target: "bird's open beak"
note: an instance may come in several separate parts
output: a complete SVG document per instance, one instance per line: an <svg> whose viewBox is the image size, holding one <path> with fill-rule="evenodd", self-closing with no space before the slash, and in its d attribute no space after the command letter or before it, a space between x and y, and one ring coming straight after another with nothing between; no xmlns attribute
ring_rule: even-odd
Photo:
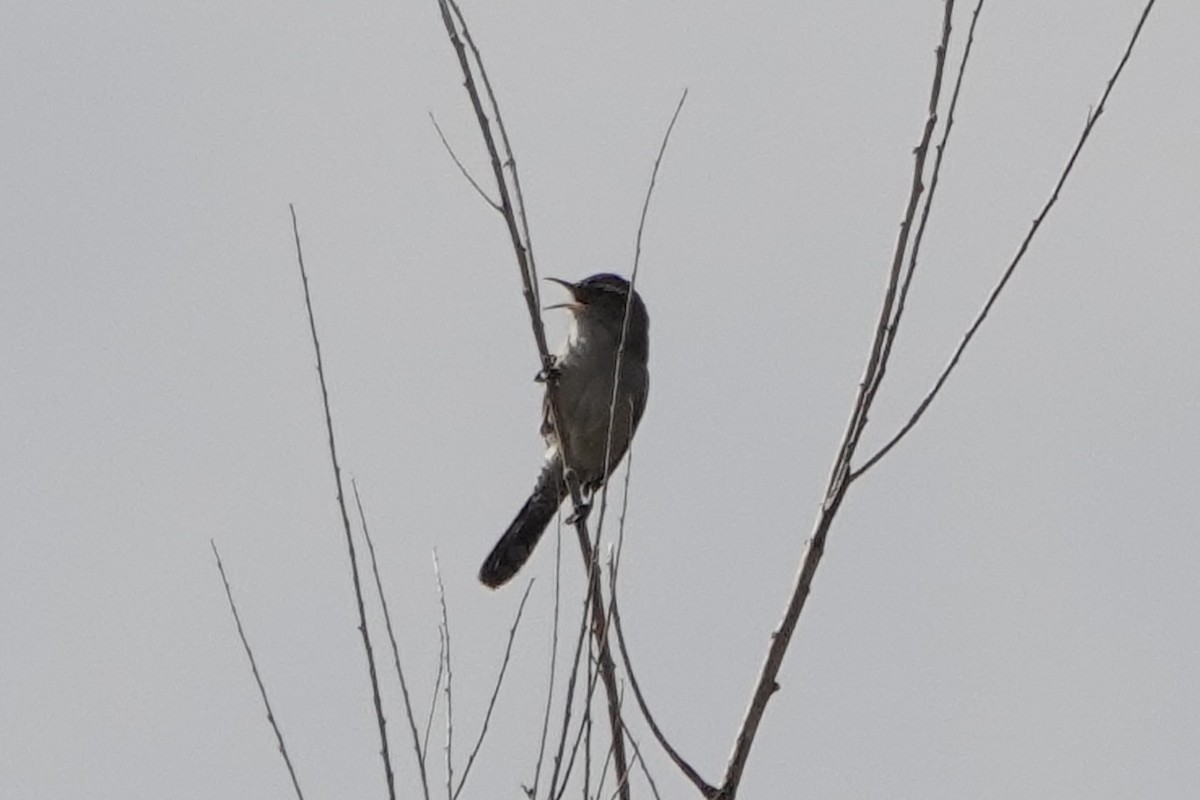
<svg viewBox="0 0 1200 800"><path fill-rule="evenodd" d="M550 310L564 308L576 311L581 309L582 305L575 297L575 288L574 284L568 281L552 277L545 277L544 280L556 283L567 289L572 294L572 301L568 302L545 306L542 310Z"/></svg>

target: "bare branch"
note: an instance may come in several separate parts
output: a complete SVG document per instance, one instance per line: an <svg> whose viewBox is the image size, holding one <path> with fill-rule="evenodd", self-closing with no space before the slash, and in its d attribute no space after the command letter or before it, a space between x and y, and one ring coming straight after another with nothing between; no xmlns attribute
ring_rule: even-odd
<svg viewBox="0 0 1200 800"><path fill-rule="evenodd" d="M272 709L254 657L243 628L223 565L214 541L209 539L224 586L225 592L236 624L237 630L252 669L252 673L258 688L267 713L267 717L276 737L280 753L284 761L298 800L303 800L303 795L291 761L284 742L282 733Z"/></svg>
<svg viewBox="0 0 1200 800"><path fill-rule="evenodd" d="M365 541L368 546L373 575L385 622L385 626L392 651L394 664L397 673L413 743L413 749L417 762L423 793L425 800L430 798L426 771L425 754L421 747L421 740L417 729L410 697L399 654L386 597L383 589L372 539L369 531L356 481L352 478L351 483Z"/></svg>
<svg viewBox="0 0 1200 800"><path fill-rule="evenodd" d="M304 265L296 212L293 205L289 204L299 270L303 286L306 308L315 355L328 438L329 453L337 492L337 501L343 525L352 576L359 621L359 627L366 657L376 717L381 743L380 755L383 761L386 782L391 800L395 798L394 774L392 769L385 720L365 610L359 573L351 528L346 507L340 466L338 461L326 380L310 294L307 273Z"/></svg>
<svg viewBox="0 0 1200 800"><path fill-rule="evenodd" d="M1034 220L1012 259L991 292L982 308L964 335L932 387L900 430L859 468L849 475L851 480L858 478L873 466L909 433L925 413L959 362L966 348L984 321L1021 261L1042 224L1057 201L1062 190L1105 107L1108 99L1127 63L1155 1L1149 0L1143 10L1121 58L1109 80L1095 109L1088 114L1084 128L1049 197Z"/></svg>

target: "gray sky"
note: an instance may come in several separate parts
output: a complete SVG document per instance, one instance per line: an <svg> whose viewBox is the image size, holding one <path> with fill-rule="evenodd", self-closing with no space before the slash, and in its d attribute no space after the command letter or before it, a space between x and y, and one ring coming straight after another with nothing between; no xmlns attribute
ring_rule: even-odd
<svg viewBox="0 0 1200 800"><path fill-rule="evenodd" d="M472 172L487 176L477 133L434 3L338 4L25 3L6 8L0 28L0 407L0 797L286 798L290 791L227 609L207 542L217 540L308 797L383 797L383 785L286 206L298 207L344 466L361 486L419 707L428 706L439 640L430 553L437 547L449 604L460 756L476 730L524 581L537 578L492 731L467 795L516 797L531 779L550 645L555 543L550 533L515 586L493 594L475 583L476 568L530 489L539 464L537 361L504 228L445 157L427 116L432 110ZM1200 4L1161 2L1060 204L956 376L917 431L852 492L840 515L748 769L745 797L1188 798L1200 792L1200 600L1197 254L1200 250ZM922 124L941 4L527 3L467 3L516 148L542 272L569 278L629 269L641 200L658 143L680 90L691 89L655 195L638 284L652 315L651 400L636 443L621 596L639 676L667 733L710 781L718 780L789 587L859 375ZM1133 0L1019 0L986 7L911 310L865 446L877 445L901 423L942 365L1041 205L1141 11ZM386 695L401 786L413 797L415 774L392 684ZM636 722L665 798L692 795ZM564 539L564 601L574 616L582 581L574 543Z"/></svg>

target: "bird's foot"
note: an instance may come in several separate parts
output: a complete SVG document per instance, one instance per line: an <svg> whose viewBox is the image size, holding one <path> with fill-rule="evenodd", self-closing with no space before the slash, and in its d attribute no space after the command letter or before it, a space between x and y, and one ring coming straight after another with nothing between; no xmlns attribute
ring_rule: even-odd
<svg viewBox="0 0 1200 800"><path fill-rule="evenodd" d="M550 365L545 367L536 374L534 380L538 383L545 383L551 380L557 381L561 376L561 369L558 363L558 359L552 356Z"/></svg>
<svg viewBox="0 0 1200 800"><path fill-rule="evenodd" d="M574 509L572 513L565 521L567 525L574 525L586 522L590 514L592 507L592 502L589 500L582 503Z"/></svg>

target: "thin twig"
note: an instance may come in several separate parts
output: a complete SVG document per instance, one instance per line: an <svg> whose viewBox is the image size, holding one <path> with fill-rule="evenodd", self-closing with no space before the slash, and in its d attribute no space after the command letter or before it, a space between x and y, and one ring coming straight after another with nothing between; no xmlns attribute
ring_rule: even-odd
<svg viewBox="0 0 1200 800"><path fill-rule="evenodd" d="M456 800L464 786L470 770L481 747L487 732L488 727L510 658L516 632L521 620L526 602L533 584L532 579L528 584L520 603L512 626L510 630L502 662L477 740L469 756L460 778L458 787L453 796L452 800Z"/></svg>
<svg viewBox="0 0 1200 800"><path fill-rule="evenodd" d="M896 434L861 466L850 474L850 480L856 479L877 463L912 430L936 397L959 362L966 348L984 321L1021 261L1038 230L1058 200L1059 194L1066 182L1096 123L1104 111L1107 100L1129 59L1155 1L1148 0L1118 64L1109 80L1095 109L1089 112L1084 128L1049 197L1034 220L1012 259L989 295L985 303L964 335L933 386L921 401L909 419Z"/></svg>
<svg viewBox="0 0 1200 800"><path fill-rule="evenodd" d="M590 796L592 762L591 758L592 740L592 700L597 674L594 656L595 639L589 639L588 650L588 677L589 691L583 714L581 729L584 736L583 752L584 758L583 780L580 788L582 796L587 800Z"/></svg>
<svg viewBox="0 0 1200 800"><path fill-rule="evenodd" d="M587 793L590 777L590 736L591 720L590 711L599 677L599 670L593 668L596 661L591 649L595 641L589 638L589 651L587 681L588 686L583 703L584 707L584 716L576 733L563 775L563 781L557 792L550 795L557 800L561 800L566 791L567 781L572 773L576 757L581 750L584 754L585 774L583 789ZM610 755L613 751L611 743L607 751ZM617 708L619 713L621 707L620 702ZM584 746L585 736L588 744Z"/></svg>
<svg viewBox="0 0 1200 800"><path fill-rule="evenodd" d="M453 788L453 773L452 750L453 730L451 649L447 607L443 582L440 573L440 567L435 549L432 556L435 575L437 584L442 620L441 628L444 634L445 695L446 699L446 737L445 752L447 800L452 800L454 795Z"/></svg>
<svg viewBox="0 0 1200 800"><path fill-rule="evenodd" d="M628 333L634 287L639 270L645 224L658 175L671 135L688 95L688 89L684 88L665 132L655 159L639 219L635 245L634 260L630 275L630 291L627 299L614 374L614 390L610 402L605 461L606 470L611 449L617 402L617 386ZM633 448L632 439L627 447L626 468L618 536L616 564L619 565L620 553L623 547L625 521L632 470ZM607 505L608 477L606 473L601 498L601 505L597 527L602 527ZM610 608L609 621L612 616Z"/></svg>
<svg viewBox="0 0 1200 800"><path fill-rule="evenodd" d="M429 116L442 143L447 152L464 177L487 204L497 211L502 211L500 204L490 198L485 191L476 181L462 163L449 143L434 115L431 111Z"/></svg>
<svg viewBox="0 0 1200 800"><path fill-rule="evenodd" d="M307 274L304 264L296 212L293 205L289 204L299 270L303 286L306 308L315 355L328 438L329 453L337 491L337 501L343 525L352 576L359 621L359 626L367 662L377 724L381 742L380 754L383 761L386 782L390 800L395 798L394 776L390 759L389 747L381 697L362 593L361 583L350 523L346 506L340 466L338 460L326 379L312 305Z"/></svg>
<svg viewBox="0 0 1200 800"><path fill-rule="evenodd" d="M249 660L254 678L267 713L267 717L276 737L280 753L287 769L298 800L303 800L303 795L294 769L284 742L283 736L272 709L253 654L244 630L219 553L214 541L209 539L224 586L225 591L244 650Z"/></svg>
<svg viewBox="0 0 1200 800"><path fill-rule="evenodd" d="M596 686L598 685L599 670L593 669L594 659L589 652L587 680L587 689L583 700L584 712L572 744L562 776L562 782L557 792L552 792L551 796L557 800L561 800L566 791L568 780L573 771L576 759L580 751L584 751L585 771L584 785L585 789L590 779L588 772L590 768L590 749L583 746L586 735L590 748L591 706L594 699ZM594 639L589 639L589 651L594 643Z"/></svg>
<svg viewBox="0 0 1200 800"><path fill-rule="evenodd" d="M906 306L906 301L914 278L920 250L938 187L941 168L954 124L954 117L973 43L976 27L985 0L978 0L969 28L967 38L960 61L941 139L935 149L934 164L930 173L929 188L924 197L919 223L908 256L908 264L900 289L893 316L886 328L884 344L868 405L873 401L886 373L892 350Z"/></svg>
<svg viewBox="0 0 1200 800"><path fill-rule="evenodd" d="M864 373L852 410L850 421L835 463L835 476L825 500L844 491L850 462L859 442L878 388L884 347L896 300L897 289L909 238L920 197L924 189L923 177L930 141L938 119L938 109L943 81L944 67L951 32L954 0L944 0L944 9L941 40L935 50L935 69L931 86L926 120L920 142L914 150L914 160L909 196L894 248L882 304L873 334L871 348Z"/></svg>
<svg viewBox="0 0 1200 800"><path fill-rule="evenodd" d="M605 750L605 757L601 764L598 781L594 797L598 798L602 796L610 765L613 751L611 745ZM589 784L586 779L583 788L583 795L585 800L589 800L592 796L589 788ZM590 754L591 745L590 736L587 745L587 750ZM614 795L620 792L620 784ZM624 692L621 697L623 709ZM626 774L623 779L627 781L629 776ZM623 718L621 723L625 724Z"/></svg>
<svg viewBox="0 0 1200 800"><path fill-rule="evenodd" d="M462 29L464 37L471 50L484 85L497 125L505 155L504 164L508 167L512 177L515 201L513 208L519 219L525 253L528 263L528 273L532 290L537 307L541 307L535 259L524 199L514 155L501 112L480 52L473 39L460 8L455 0L448 0Z"/></svg>
<svg viewBox="0 0 1200 800"><path fill-rule="evenodd" d="M637 740L632 735L632 733L626 725L626 736L630 742L634 752L634 760L641 768L650 788L652 794L656 800L661 800L656 784L645 762L640 750ZM614 791L614 798L616 794Z"/></svg>
<svg viewBox="0 0 1200 800"><path fill-rule="evenodd" d="M614 368L612 394L610 400L608 424L605 448L604 467L605 471L597 527L597 542L607 506L607 482L614 426L619 396L621 368L625 354L636 283L639 270L645 224L658 175L672 133L689 93L686 87L682 92L663 137L655 159L640 215L635 244L634 262L631 270L620 338Z"/></svg>
<svg viewBox="0 0 1200 800"><path fill-rule="evenodd" d="M414 717L412 705L398 650L398 646L391 620L390 613L378 568L375 550L365 516L356 480L352 479L351 483L364 537L368 547L373 575L385 622L385 626L392 651L394 664L402 694L407 719L412 737L414 754L417 762L423 793L426 800L430 798L425 761L425 753L421 747L421 742Z"/></svg>
<svg viewBox="0 0 1200 800"><path fill-rule="evenodd" d="M558 527L555 538L555 580L551 652L548 687L534 780L527 792L531 798L536 797L546 747L556 676L560 610L561 580L561 526Z"/></svg>
<svg viewBox="0 0 1200 800"><path fill-rule="evenodd" d="M666 738L649 709L633 669L624 638L617 598L615 561L610 566L610 607L612 612L618 647L629 683L642 714L646 721L652 734L671 760L706 798L716 798L720 791L703 779L699 774L674 748Z"/></svg>
<svg viewBox="0 0 1200 800"><path fill-rule="evenodd" d="M589 641L587 681L587 689L584 702L584 717L576 734L567 762L567 766L563 776L563 783L555 797L560 799L566 791L566 782L572 771L575 759L581 747L585 734L589 735L588 746L583 748L585 755L585 770L590 769L590 742L591 708L597 684L597 679L606 676L602 667L598 669L593 668L601 661L596 652L604 653L609 651L608 636L612 621L612 611L611 606L603 618L603 633L597 644L597 651L593 651L592 643L596 641L596 637ZM619 719L623 705L623 698L619 693L615 716ZM594 589L589 589L589 595L593 593L599 595L598 586ZM585 774L584 787L587 787L588 775ZM611 722L613 706L609 706ZM610 746L609 753L616 753ZM578 670L578 662L574 667Z"/></svg>
<svg viewBox="0 0 1200 800"><path fill-rule="evenodd" d="M621 372L626 350L646 222L658 175L673 131L688 95L686 87L681 94L662 139L655 159L640 215L635 244L634 264L631 270L621 333L614 365L613 386L610 401L603 466L605 471L600 500L600 507L595 534L588 556L589 581L598 598L600 593L599 543L607 508L608 481L615 424L621 392ZM614 709L615 673L608 642L612 609L605 615L602 602L593 604L593 629L595 638L600 644L599 667L606 686L611 726L614 732L613 758L617 771L618 790L624 799L629 795L628 781L629 773L626 754L617 741L623 737L623 722L620 718L620 701ZM633 406L622 410L630 415L628 430L633 431ZM626 465L626 499L630 472L631 464ZM620 537L624 536L624 527L622 523Z"/></svg>
<svg viewBox="0 0 1200 800"><path fill-rule="evenodd" d="M589 591L585 595L580 625L572 661L572 667L569 673L567 690L564 705L564 714L550 782L549 796L555 798L561 796L561 790L557 790L559 777L562 773L562 784L564 788L572 767L568 765L564 773L563 759L571 718L575 691L583 649L583 644L588 632L587 620L589 615L589 608L594 596L593 592ZM591 695L589 691L586 702L590 703ZM571 754L571 764L573 764L574 750Z"/></svg>
<svg viewBox="0 0 1200 800"><path fill-rule="evenodd" d="M438 628L439 642L438 666L434 685L421 748L423 754L428 754L429 738L436 709L441 691L442 681L444 676L446 639L445 633L439 624Z"/></svg>

